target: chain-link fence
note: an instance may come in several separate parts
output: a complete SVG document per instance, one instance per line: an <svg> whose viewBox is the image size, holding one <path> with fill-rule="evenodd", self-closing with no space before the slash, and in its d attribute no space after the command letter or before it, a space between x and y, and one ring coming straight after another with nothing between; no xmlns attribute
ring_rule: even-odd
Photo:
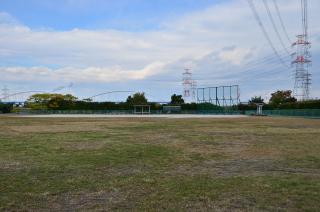
<svg viewBox="0 0 320 212"><path fill-rule="evenodd" d="M15 112L22 114L38 115L42 114L46 115L47 114L112 114L116 115L123 114L134 114L134 110L21 110ZM239 111L235 108L230 107L228 108L209 108L203 107L205 108L200 108L193 110L184 110L173 112L171 114L195 114L230 115L236 115L240 114L249 115L256 115L256 110ZM272 116L288 116L305 117L309 117L320 118L320 109L290 109L286 110L263 110L262 113L263 115ZM151 114L167 114L167 112L160 110L151 110Z"/></svg>
<svg viewBox="0 0 320 212"><path fill-rule="evenodd" d="M23 111L19 111L16 113L27 115L49 115L54 114L52 115L62 114L60 115L67 114L98 114L96 115L103 114L117 115L126 114L134 114L134 110L21 110ZM240 112L236 110L182 110L180 111L173 111L169 113L172 114L214 114L221 115L226 114L224 115L240 114ZM168 112L161 110L151 110L151 114L168 114Z"/></svg>
<svg viewBox="0 0 320 212"><path fill-rule="evenodd" d="M320 109L292 109L288 110L282 109L284 110L264 110L262 111L263 115L274 116L289 116L306 117L311 117L320 118ZM246 115L251 115L256 114L256 111L254 110L250 110L245 112Z"/></svg>

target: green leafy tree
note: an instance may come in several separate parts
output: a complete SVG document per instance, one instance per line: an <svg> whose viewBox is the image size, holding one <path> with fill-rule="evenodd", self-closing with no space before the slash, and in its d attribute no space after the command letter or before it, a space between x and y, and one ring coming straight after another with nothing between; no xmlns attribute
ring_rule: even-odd
<svg viewBox="0 0 320 212"><path fill-rule="evenodd" d="M249 99L249 104L265 103L264 102L264 98L263 100L261 96L254 96L256 97L252 97L250 101Z"/></svg>
<svg viewBox="0 0 320 212"><path fill-rule="evenodd" d="M65 96L61 94L55 94L57 95L52 95L51 99L48 101L47 106L50 109L57 109L61 108L61 107L64 103L64 101L69 101L67 100L68 98L65 99Z"/></svg>
<svg viewBox="0 0 320 212"><path fill-rule="evenodd" d="M50 100L52 96L50 95L53 95L48 93L45 93L41 94L35 94L31 96L27 99L27 103L26 106L33 109L47 109L47 104Z"/></svg>
<svg viewBox="0 0 320 212"><path fill-rule="evenodd" d="M27 107L34 109L63 109L69 106L74 103L77 99L78 98L70 94L62 95L64 94L53 94L45 93L43 94L35 94L29 97L27 101Z"/></svg>
<svg viewBox="0 0 320 212"><path fill-rule="evenodd" d="M286 103L292 103L297 102L297 100L296 98L292 96L292 91L290 90L282 90L284 91L279 90L271 94L270 103L270 104L278 106L279 105Z"/></svg>
<svg viewBox="0 0 320 212"><path fill-rule="evenodd" d="M52 94L46 93L42 93L44 94L35 94L29 97L27 101L30 103L46 103L52 98Z"/></svg>
<svg viewBox="0 0 320 212"><path fill-rule="evenodd" d="M184 98L183 100L182 95L178 95L174 94L171 96L171 104L176 105L180 105L184 103Z"/></svg>
<svg viewBox="0 0 320 212"><path fill-rule="evenodd" d="M132 96L128 96L127 101L126 99L126 103L131 104L133 104L133 97Z"/></svg>
<svg viewBox="0 0 320 212"><path fill-rule="evenodd" d="M65 101L69 101L73 102L78 100L78 98L70 94L67 94L63 96L63 98Z"/></svg>
<svg viewBox="0 0 320 212"><path fill-rule="evenodd" d="M128 97L126 102L131 105L143 105L148 103L148 101L146 97L145 98L145 93L141 92L143 93L138 93L140 92L136 93L132 96L130 96Z"/></svg>

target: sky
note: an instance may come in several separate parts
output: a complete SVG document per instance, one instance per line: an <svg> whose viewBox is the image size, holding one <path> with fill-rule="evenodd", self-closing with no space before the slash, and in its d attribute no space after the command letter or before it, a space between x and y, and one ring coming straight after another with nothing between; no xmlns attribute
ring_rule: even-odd
<svg viewBox="0 0 320 212"><path fill-rule="evenodd" d="M273 91L281 89L293 89L294 84L293 73L294 69L283 65L266 40L246 0L92 0L0 0L0 89L6 86L11 93L26 91L43 91L50 92L66 86L61 92L74 94L80 98L85 98L109 91L127 91L144 92L150 101L169 101L171 94L182 94L182 73L185 68L190 68L199 88L209 86L240 85L240 100L244 102L253 96L260 96L267 99ZM273 1L267 0L282 41L291 53L291 42L295 40L295 35L301 34L301 16L299 8L299 0L277 0L279 7L290 41L286 37L278 18ZM320 57L320 26L317 22L319 18L320 0L309 0L309 23L312 58L313 63L310 69L312 76L312 98L320 97L319 61ZM282 46L272 25L262 1L254 0L255 5L264 26L282 60L289 66L291 60ZM116 93L103 96L99 100L110 100L119 101L124 100L129 93Z"/></svg>

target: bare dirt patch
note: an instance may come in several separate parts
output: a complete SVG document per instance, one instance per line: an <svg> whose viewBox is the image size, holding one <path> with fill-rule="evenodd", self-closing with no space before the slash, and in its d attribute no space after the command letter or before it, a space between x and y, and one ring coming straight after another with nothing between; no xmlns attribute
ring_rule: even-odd
<svg viewBox="0 0 320 212"><path fill-rule="evenodd" d="M78 142L66 142L62 145L63 147L61 148L68 150L97 150L102 149L105 145L106 144L102 141L80 141Z"/></svg>
<svg viewBox="0 0 320 212"><path fill-rule="evenodd" d="M66 211L75 211L82 210L80 211L89 210L104 210L104 211L112 209L114 205L122 202L126 199L125 195L121 192L117 190L113 190L111 191L100 191L92 192L88 191L75 193L70 193L70 192L59 195L48 195L44 194L44 198L48 200L48 204L41 207L45 210Z"/></svg>
<svg viewBox="0 0 320 212"><path fill-rule="evenodd" d="M100 172L102 172L109 176L116 177L126 177L140 174L147 173L147 172L152 170L152 168L147 166L143 164L133 164L135 165L130 165L114 167L102 167L95 169L98 170Z"/></svg>
<svg viewBox="0 0 320 212"><path fill-rule="evenodd" d="M91 131L100 131L105 130L100 127L96 125L92 125L85 123L74 124L70 123L71 124L52 125L48 126L44 125L36 125L16 126L12 126L8 127L9 130L14 131L20 133L43 133L62 132L72 132Z"/></svg>
<svg viewBox="0 0 320 212"><path fill-rule="evenodd" d="M192 176L203 175L207 175L215 177L245 177L260 176L280 174L288 173L295 174L300 174L312 176L320 176L320 171L316 169L298 168L292 168L284 167L279 164L275 161L269 159L261 160L262 159L256 160L250 159L252 160L231 160L217 161L215 160L202 162L196 165L188 166L180 166L169 173L173 175Z"/></svg>
<svg viewBox="0 0 320 212"><path fill-rule="evenodd" d="M25 166L20 162L15 161L11 161L1 160L0 158L0 172L12 172L21 170L25 168Z"/></svg>

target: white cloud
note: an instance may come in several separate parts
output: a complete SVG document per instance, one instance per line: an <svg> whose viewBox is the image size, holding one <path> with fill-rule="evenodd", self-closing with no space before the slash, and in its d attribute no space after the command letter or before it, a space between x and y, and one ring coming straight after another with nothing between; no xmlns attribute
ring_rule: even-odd
<svg viewBox="0 0 320 212"><path fill-rule="evenodd" d="M241 65L242 62L246 59L248 55L250 55L252 51L251 49L241 48L235 48L233 49L232 49L220 52L219 55L220 59L227 61L235 65Z"/></svg>
<svg viewBox="0 0 320 212"><path fill-rule="evenodd" d="M17 20L9 14L5 12L0 12L0 25L17 25L19 24L18 20Z"/></svg>
<svg viewBox="0 0 320 212"><path fill-rule="evenodd" d="M111 82L129 80L140 80L150 76L154 76L160 72L158 71L165 67L166 64L159 62L155 62L139 70L124 70L119 67L105 68L98 67L78 68L68 67L57 69L52 69L45 67L33 67L29 68L25 67L0 67L0 69L2 80L12 80L29 81L27 80L34 81L38 80L47 81L53 81L62 80L67 82L71 81L78 82Z"/></svg>
<svg viewBox="0 0 320 212"><path fill-rule="evenodd" d="M6 13L0 13L0 59L3 63L0 68L1 76L1 81L21 80L26 81L43 80L47 81L54 80L93 82L105 82L139 80L145 79L152 76L162 75L171 72L168 76L180 76L181 72L186 64L197 63L194 72L208 76L216 76L223 73L238 73L241 68L248 69L244 64L250 56L253 60L268 54L272 54L245 0L235 0L223 2L201 11L195 12L168 23L164 23L160 30L140 32L129 32L113 30L90 30L76 29L68 31L56 31L44 29L32 29L23 25ZM295 4L288 4L288 0L283 0L279 3L290 35L296 34L299 29L300 17ZM313 21L310 27L314 33L320 31L320 27L315 20L320 18L317 10L320 8L320 1L312 0L310 4L310 17ZM272 39L278 41L268 20L262 4L256 1L257 7ZM312 47L312 51L319 51L319 47ZM215 57L207 57L213 53ZM279 43L274 42L278 49ZM234 48L224 48L232 45ZM268 65L262 68L268 70ZM234 69L234 65L239 67Z"/></svg>

